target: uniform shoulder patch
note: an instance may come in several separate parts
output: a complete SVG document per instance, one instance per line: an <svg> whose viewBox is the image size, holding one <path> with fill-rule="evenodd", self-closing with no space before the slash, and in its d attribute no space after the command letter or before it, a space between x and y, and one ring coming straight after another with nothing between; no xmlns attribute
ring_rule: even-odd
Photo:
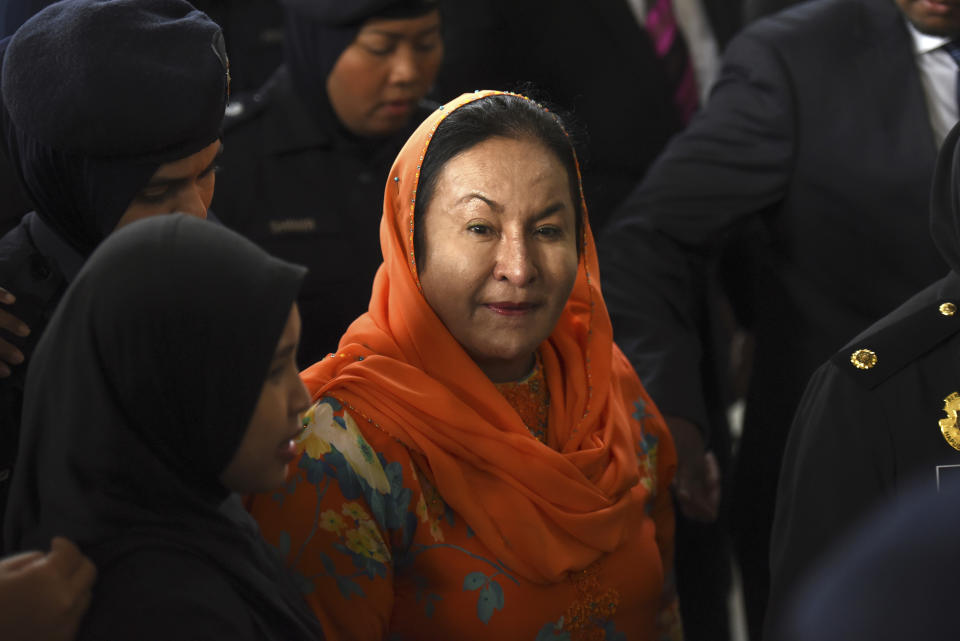
<svg viewBox="0 0 960 641"><path fill-rule="evenodd" d="M927 300L920 300L916 297L878 322L845 346L831 359L839 369L867 388L875 387L918 358L922 356L960 330L960 315L956 314L959 295L956 302L936 296L926 296ZM928 289L921 294L940 294Z"/></svg>

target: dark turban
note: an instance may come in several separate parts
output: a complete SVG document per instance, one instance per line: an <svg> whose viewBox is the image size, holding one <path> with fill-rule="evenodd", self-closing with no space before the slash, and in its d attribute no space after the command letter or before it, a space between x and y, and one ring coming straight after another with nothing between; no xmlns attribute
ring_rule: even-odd
<svg viewBox="0 0 960 641"><path fill-rule="evenodd" d="M11 158L40 216L84 256L112 231L125 210L160 165L194 154L218 139L229 88L229 72L222 32L208 17L184 0L62 0L40 11L17 30L7 48L2 65L2 91L5 132Z"/></svg>

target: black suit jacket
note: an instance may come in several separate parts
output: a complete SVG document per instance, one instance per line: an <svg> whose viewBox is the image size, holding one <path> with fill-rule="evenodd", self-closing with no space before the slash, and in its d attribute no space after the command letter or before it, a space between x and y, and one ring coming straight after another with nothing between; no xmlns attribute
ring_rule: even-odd
<svg viewBox="0 0 960 641"><path fill-rule="evenodd" d="M703 269L726 240L749 227L747 254L737 255L745 272L736 297L743 317L749 318L757 341L733 501L733 515L743 548L756 557L762 582L780 459L793 412L809 375L849 338L947 271L928 232L928 194L937 150L905 21L892 0L815 0L749 26L728 46L720 79L705 110L671 144L605 230L599 249L602 283L617 339L664 414L681 416L703 425L707 415L700 375L701 349L697 332L698 315L703 312Z"/></svg>
<svg viewBox="0 0 960 641"><path fill-rule="evenodd" d="M702 392L696 385L700 351L693 321L700 264L745 224L760 224L764 243L754 243L749 301L758 344L750 417L763 420L766 430L787 426L802 387L813 370L851 336L948 270L933 244L928 231L928 196L936 149L906 27L894 4L885 0L819 0L752 25L732 42L708 108L672 143L609 226L601 241L601 264L605 298L612 311L617 338L664 412L704 422Z"/></svg>

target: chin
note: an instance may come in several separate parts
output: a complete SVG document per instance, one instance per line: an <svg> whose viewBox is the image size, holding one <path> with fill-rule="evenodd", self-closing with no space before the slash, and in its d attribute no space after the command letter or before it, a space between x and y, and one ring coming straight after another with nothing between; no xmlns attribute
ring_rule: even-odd
<svg viewBox="0 0 960 641"><path fill-rule="evenodd" d="M917 30L927 35L952 38L960 34L960 19L951 16L929 15L922 15L916 16L911 21Z"/></svg>
<svg viewBox="0 0 960 641"><path fill-rule="evenodd" d="M239 493L244 494L262 493L275 491L283 487L287 479L287 471L285 467L281 474L275 474L256 479L250 479L246 487Z"/></svg>
<svg viewBox="0 0 960 641"><path fill-rule="evenodd" d="M492 347L474 352L468 352L480 368L492 379L500 378L499 383L508 380L515 380L527 374L531 363L531 359L540 342L534 343L525 343L521 346L501 347Z"/></svg>

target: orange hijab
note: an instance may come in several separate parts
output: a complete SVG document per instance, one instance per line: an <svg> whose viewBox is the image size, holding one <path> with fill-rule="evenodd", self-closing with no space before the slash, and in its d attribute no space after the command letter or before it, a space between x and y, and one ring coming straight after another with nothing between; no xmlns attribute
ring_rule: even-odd
<svg viewBox="0 0 960 641"><path fill-rule="evenodd" d="M387 182L380 233L384 261L375 278L369 311L356 320L341 339L339 350L303 372L302 377L314 399L332 395L347 408L404 444L447 502L496 556L514 571L539 584L561 581L568 571L581 569L619 546L628 535L627 518L643 507L647 492L638 483L637 443L641 425L630 416L644 391L632 368L612 340L612 329L597 279L598 267L593 236L586 219L577 278L571 295L551 336L539 347L550 395L548 448L535 439L510 405L445 327L421 294L413 247L413 214L420 166L436 128L448 114L467 103L503 92L482 91L463 95L431 114L411 136L396 159Z"/></svg>

